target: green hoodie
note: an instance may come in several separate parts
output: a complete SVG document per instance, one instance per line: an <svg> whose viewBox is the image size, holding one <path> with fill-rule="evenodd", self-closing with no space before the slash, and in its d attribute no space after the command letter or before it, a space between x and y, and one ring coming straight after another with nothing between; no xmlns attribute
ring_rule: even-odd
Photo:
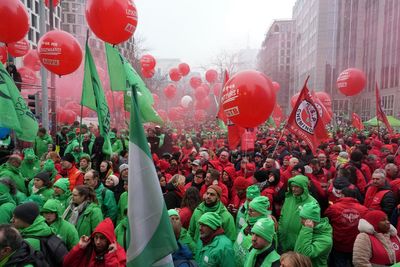
<svg viewBox="0 0 400 267"><path fill-rule="evenodd" d="M70 185L69 182L68 178L60 178L54 183L53 187L57 187L61 189L64 193L60 195L53 194L53 199L57 199L60 203L60 205L63 211L69 206L71 198L71 192L69 188Z"/></svg>
<svg viewBox="0 0 400 267"><path fill-rule="evenodd" d="M16 206L15 201L14 201L9 193L4 193L0 194L0 224L6 224L10 223L12 216L13 216L13 212Z"/></svg>
<svg viewBox="0 0 400 267"><path fill-rule="evenodd" d="M28 160L24 159L22 162L20 167L19 168L22 177L29 179L27 180L32 180L36 174L38 174L40 171L40 160L36 159L33 160L33 162L31 162Z"/></svg>
<svg viewBox="0 0 400 267"><path fill-rule="evenodd" d="M226 236L233 242L236 238L236 229L234 220L232 216L223 204L219 201L214 207L206 207L203 201L194 211L190 221L188 232L196 243L199 239L199 225L198 221L203 214L207 212L214 212L218 213L221 217L222 223L222 227L224 230Z"/></svg>
<svg viewBox="0 0 400 267"><path fill-rule="evenodd" d="M14 166L7 162L0 166L0 177L7 177L13 180L16 184L18 190L25 194L27 193L27 189L25 185L25 180L22 176L18 168L14 167Z"/></svg>
<svg viewBox="0 0 400 267"><path fill-rule="evenodd" d="M41 156L48 151L48 145L53 143L53 141L50 135L46 134L42 137L36 136L35 140L34 141L34 150L37 157L39 158L43 157Z"/></svg>
<svg viewBox="0 0 400 267"><path fill-rule="evenodd" d="M126 218L126 211L128 207L128 192L126 191L120 195L120 198L118 204L118 210L117 221L117 225L125 216Z"/></svg>
<svg viewBox="0 0 400 267"><path fill-rule="evenodd" d="M297 239L294 249L294 251L304 255L310 258L312 262L313 267L328 267L328 257L332 248L332 228L327 218L321 218L321 222L319 223L313 228L302 226Z"/></svg>
<svg viewBox="0 0 400 267"><path fill-rule="evenodd" d="M95 203L90 203L85 209L79 217L79 218L75 227L76 227L79 236L86 235L86 236L90 236L93 231L96 227L103 219L102 211L101 210L99 206ZM68 221L71 214L70 213L64 218Z"/></svg>
<svg viewBox="0 0 400 267"><path fill-rule="evenodd" d="M102 210L104 217L105 218L109 217L114 223L116 220L118 211L117 206L113 192L107 188L101 183L100 183L98 187L95 190L97 199Z"/></svg>
<svg viewBox="0 0 400 267"><path fill-rule="evenodd" d="M301 207L306 203L313 202L317 202L309 193L308 189L308 185L309 181L307 177L302 175L298 175L288 180L288 191L286 194L285 201L282 208L280 217L279 222L278 235L278 239L280 243L282 248L282 252L293 251L297 238L302 226L299 213ZM291 184L295 184L303 188L304 192L299 196L294 196L292 193Z"/></svg>
<svg viewBox="0 0 400 267"><path fill-rule="evenodd" d="M36 195L40 197L43 201L44 204L48 199L52 198L53 194L54 194L54 190L51 188L46 187L42 187L36 192L31 194L31 196Z"/></svg>
<svg viewBox="0 0 400 267"><path fill-rule="evenodd" d="M38 251L41 250L40 244L40 240L39 238L43 237L47 237L53 234L53 230L47 225L45 219L40 214L35 220L32 225L28 226L27 228L19 229L21 235L34 249Z"/></svg>
<svg viewBox="0 0 400 267"><path fill-rule="evenodd" d="M231 266L235 266L235 260L234 253L231 240L224 235L218 235L213 238L211 243L205 246L203 246L202 240L198 240L197 245L197 250L196 248L197 253L195 259L199 266L199 267L216 266L226 267Z"/></svg>
<svg viewBox="0 0 400 267"><path fill-rule="evenodd" d="M128 228L128 220L127 216L124 216L119 222L116 228L115 229L115 233L117 241L124 249L125 251L127 250L128 242L127 232Z"/></svg>
<svg viewBox="0 0 400 267"><path fill-rule="evenodd" d="M43 206L41 213L56 213L57 217L56 219L50 226L57 235L60 238L64 241L69 251L79 242L79 238L78 233L75 227L70 223L61 218L62 212L63 211L60 206L60 201L53 199L49 199Z"/></svg>

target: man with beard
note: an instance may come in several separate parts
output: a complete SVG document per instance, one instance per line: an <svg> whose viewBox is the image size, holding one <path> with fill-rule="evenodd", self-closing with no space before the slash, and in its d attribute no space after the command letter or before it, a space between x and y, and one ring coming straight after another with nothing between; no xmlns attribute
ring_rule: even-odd
<svg viewBox="0 0 400 267"><path fill-rule="evenodd" d="M194 211L192 216L188 230L194 241L197 242L199 239L199 220L202 215L207 212L214 212L218 214L221 218L221 225L224 230L226 235L230 240L234 241L236 238L236 233L234 220L232 216L220 200L222 194L222 190L219 186L215 185L210 185L207 189L204 200Z"/></svg>

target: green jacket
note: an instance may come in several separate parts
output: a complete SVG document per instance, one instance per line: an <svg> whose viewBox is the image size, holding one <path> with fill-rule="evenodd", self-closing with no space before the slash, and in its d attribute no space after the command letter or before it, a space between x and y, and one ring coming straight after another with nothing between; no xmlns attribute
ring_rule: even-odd
<svg viewBox="0 0 400 267"><path fill-rule="evenodd" d="M70 191L67 191L67 192L61 195L57 195L53 194L52 198L58 200L60 202L60 206L63 211L68 207L71 201L72 196Z"/></svg>
<svg viewBox="0 0 400 267"><path fill-rule="evenodd" d="M275 249L271 248L271 246L261 252L262 253L263 251L270 250L270 251L264 259L264 260L261 265L261 267L271 267L273 263L278 261L279 263L280 257L280 256L276 251ZM252 249L247 257L245 262L244 267L254 267L256 258L260 253L260 251L255 249Z"/></svg>
<svg viewBox="0 0 400 267"><path fill-rule="evenodd" d="M236 267L240 267L244 266L245 261L252 247L252 236L251 234L245 235L244 230L249 226L247 225L249 224L245 223L239 233L233 246L235 257Z"/></svg>
<svg viewBox="0 0 400 267"><path fill-rule="evenodd" d="M308 177L299 175L289 179L288 184L288 191L281 211L281 215L279 220L278 237L279 242L282 248L282 252L293 251L297 238L302 226L299 214L300 209L305 203L314 202L318 202L309 194L308 187ZM303 188L304 191L302 195L296 197L292 194L291 185L293 182Z"/></svg>
<svg viewBox="0 0 400 267"><path fill-rule="evenodd" d="M248 201L246 200L242 206L238 209L236 217L236 223L235 221L236 226L236 230L238 234L242 228L245 223L246 225L246 221L245 219L247 215L248 205Z"/></svg>
<svg viewBox="0 0 400 267"><path fill-rule="evenodd" d="M109 217L114 223L116 220L118 211L117 206L113 192L107 188L101 183L100 183L98 187L95 190L97 199L103 213L104 218L105 218Z"/></svg>
<svg viewBox="0 0 400 267"><path fill-rule="evenodd" d="M16 184L18 190L25 194L27 193L27 189L25 185L25 180L18 169L7 162L0 166L0 177L7 177L13 180Z"/></svg>
<svg viewBox="0 0 400 267"><path fill-rule="evenodd" d="M222 267L235 266L235 260L234 253L231 240L227 236L222 235L215 236L211 243L203 247L202 241L198 239L195 261L198 263L199 267L206 267L210 266L215 267Z"/></svg>
<svg viewBox="0 0 400 267"><path fill-rule="evenodd" d="M20 167L19 168L22 177L29 179L27 180L31 180L33 179L35 175L39 173L41 169L40 168L40 160L36 159L32 162L28 162L28 161L24 159L22 162Z"/></svg>
<svg viewBox="0 0 400 267"><path fill-rule="evenodd" d="M93 231L99 223L103 220L103 216L102 212L100 208L97 204L93 203L90 203L82 213L79 218L76 225L75 226L78 232L78 235L81 236L83 235L90 236ZM67 222L69 220L70 214L71 213L69 213L66 218Z"/></svg>
<svg viewBox="0 0 400 267"><path fill-rule="evenodd" d="M34 249L38 251L41 250L40 246L40 242L39 238L44 237L46 237L52 234L53 234L53 230L47 225L44 218L40 214L35 220L32 225L28 227L23 229L19 229L21 235Z"/></svg>
<svg viewBox="0 0 400 267"><path fill-rule="evenodd" d="M15 201L14 201L9 193L2 193L4 194L0 194L0 224L9 224L13 215L13 212L16 206Z"/></svg>
<svg viewBox="0 0 400 267"><path fill-rule="evenodd" d="M35 193L30 194L33 195L38 195L43 201L44 204L48 199L51 199L54 193L54 190L51 188L46 187L42 187Z"/></svg>
<svg viewBox="0 0 400 267"><path fill-rule="evenodd" d="M328 267L328 257L332 248L333 243L332 238L332 228L327 218L321 218L321 222L313 228L302 226L295 245L294 251L302 254L309 257L311 259L313 267Z"/></svg>
<svg viewBox="0 0 400 267"><path fill-rule="evenodd" d="M113 144L111 145L113 153L117 153L119 156L122 150L123 150L123 146L121 141L119 138L110 142Z"/></svg>
<svg viewBox="0 0 400 267"><path fill-rule="evenodd" d="M120 198L118 204L117 225L126 215L125 210L127 210L128 206L128 192L123 192L120 196Z"/></svg>
<svg viewBox="0 0 400 267"><path fill-rule="evenodd" d="M23 193L18 190L17 191L15 195L12 195L12 197L18 207L19 204L21 204L26 201L27 196Z"/></svg>
<svg viewBox="0 0 400 267"><path fill-rule="evenodd" d="M190 235L196 243L199 239L199 225L198 221L203 214L207 212L214 212L218 213L221 217L222 221L222 227L224 230L226 236L233 242L236 238L236 230L234 220L232 216L223 204L219 200L217 205L210 208L205 206L204 201L195 209L191 218L188 231Z"/></svg>
<svg viewBox="0 0 400 267"><path fill-rule="evenodd" d="M53 142L53 141L50 135L46 134L42 137L42 138L38 136L37 135L34 141L34 146L33 148L35 153L38 158L41 158L43 154L47 152L48 150L48 144L52 144Z"/></svg>
<svg viewBox="0 0 400 267"><path fill-rule="evenodd" d="M197 247L196 243L189 234L187 230L186 229L182 227L181 230L179 238L178 242L179 241L183 244L187 245L194 255L196 254L196 247Z"/></svg>
<svg viewBox="0 0 400 267"><path fill-rule="evenodd" d="M54 199L49 199L43 206L42 211L53 212L57 214L57 218L50 226L57 235L60 238L64 241L69 251L79 242L79 238L78 233L75 227L70 223L61 218L61 214L63 210L61 209L59 201Z"/></svg>
<svg viewBox="0 0 400 267"><path fill-rule="evenodd" d="M125 251L127 250L128 242L127 232L128 226L128 219L126 215L124 218L122 218L115 229L115 233L117 241L124 249Z"/></svg>

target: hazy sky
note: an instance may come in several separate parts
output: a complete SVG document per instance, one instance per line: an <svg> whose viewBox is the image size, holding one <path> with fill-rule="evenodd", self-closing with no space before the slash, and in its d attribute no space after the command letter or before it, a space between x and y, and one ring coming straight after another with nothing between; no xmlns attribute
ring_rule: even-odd
<svg viewBox="0 0 400 267"><path fill-rule="evenodd" d="M291 18L292 10L295 0L165 0L135 0L138 12L138 27L134 36L144 39L143 46L147 48L151 54L157 58L178 58L192 66L205 65L213 58L223 50L236 51L242 48L259 48L266 32L274 19L282 19Z"/></svg>

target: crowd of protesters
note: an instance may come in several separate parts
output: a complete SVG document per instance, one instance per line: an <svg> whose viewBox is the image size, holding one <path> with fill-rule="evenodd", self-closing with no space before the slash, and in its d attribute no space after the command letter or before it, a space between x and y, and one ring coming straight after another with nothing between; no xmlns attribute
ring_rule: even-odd
<svg viewBox="0 0 400 267"><path fill-rule="evenodd" d="M227 136L211 121L196 128L188 127L177 130L171 127L146 126L148 140L162 192L179 249L172 255L176 266L390 266L400 261L400 240L397 233L400 228L400 183L398 143L400 134L389 135L371 128L368 132L355 132L349 128L330 132L330 138L320 145L316 153L312 152L305 142L284 131L263 127L257 130L253 148L246 150L228 148ZM18 150L9 135L0 142L0 266L14 266L20 264L78 266L125 266L128 228L127 210L128 192L128 159L129 131L113 129L109 134L113 155L104 155L103 150L104 137L98 136L96 126L76 124L62 127L56 135L50 136L44 128L39 129L35 142L31 146ZM65 250L49 250L46 245L55 242L53 236L61 240ZM56 254L62 260L56 264L48 259Z"/></svg>

